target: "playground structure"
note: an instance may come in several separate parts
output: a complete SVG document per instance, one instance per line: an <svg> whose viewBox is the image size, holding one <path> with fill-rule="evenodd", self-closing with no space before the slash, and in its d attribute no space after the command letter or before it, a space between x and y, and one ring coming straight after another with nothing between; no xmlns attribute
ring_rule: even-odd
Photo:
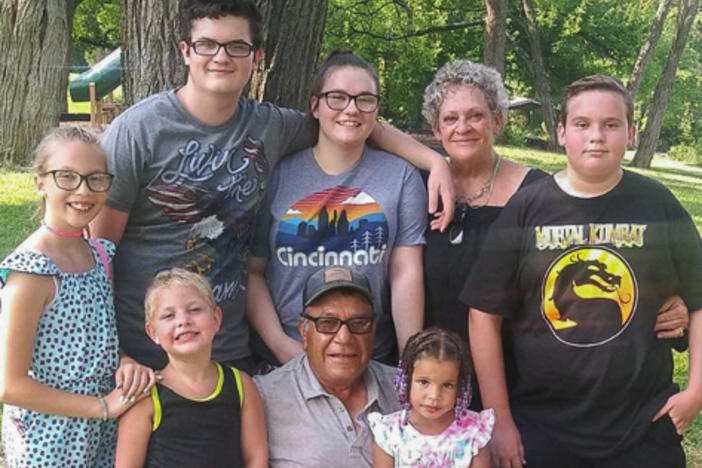
<svg viewBox="0 0 702 468"><path fill-rule="evenodd" d="M75 102L90 102L90 125L97 126L108 124L121 111L121 106L115 102L112 93L121 83L121 49L117 48L93 67L77 76L70 82L69 89L71 99Z"/></svg>

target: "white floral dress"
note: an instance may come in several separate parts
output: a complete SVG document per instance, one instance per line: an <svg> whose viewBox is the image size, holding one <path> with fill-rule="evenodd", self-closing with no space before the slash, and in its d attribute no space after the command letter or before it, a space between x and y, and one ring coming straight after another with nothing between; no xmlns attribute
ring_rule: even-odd
<svg viewBox="0 0 702 468"><path fill-rule="evenodd" d="M379 447L394 459L394 466L405 468L468 468L473 458L490 440L495 421L494 412L491 408L477 413L469 410L465 416L455 421L439 435L426 435L419 432L410 423L402 424L408 420L405 409L385 416L378 413L369 413L368 420L376 442Z"/></svg>
<svg viewBox="0 0 702 468"><path fill-rule="evenodd" d="M118 365L118 342L111 286L97 250L91 245L95 267L83 273L63 273L45 254L29 251L15 251L0 263L0 287L12 271L32 274L53 276L57 286L55 298L42 312L37 326L29 375L36 380L54 388L68 392L95 396L108 393L114 386L113 377ZM59 467L82 468L105 468L114 466L114 450L116 442L116 425L114 420L104 422L98 419L64 417L40 413L10 405L4 405L2 426L2 439L8 468L52 468ZM114 254L115 248L111 242L100 239L101 244L110 259Z"/></svg>

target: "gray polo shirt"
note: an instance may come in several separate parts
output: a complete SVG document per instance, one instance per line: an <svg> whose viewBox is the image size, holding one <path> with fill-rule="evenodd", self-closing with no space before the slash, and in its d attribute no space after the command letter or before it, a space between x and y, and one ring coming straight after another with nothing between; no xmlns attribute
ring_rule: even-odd
<svg viewBox="0 0 702 468"><path fill-rule="evenodd" d="M360 429L356 432L351 417L341 401L326 391L311 370L305 352L286 364L267 375L254 378L263 398L269 441L269 463L271 468L303 467L308 468L325 467L347 468L372 467L372 434L368 426L367 415L371 412L390 413L400 409L392 383L395 369L372 360L363 376L369 400L356 419Z"/></svg>

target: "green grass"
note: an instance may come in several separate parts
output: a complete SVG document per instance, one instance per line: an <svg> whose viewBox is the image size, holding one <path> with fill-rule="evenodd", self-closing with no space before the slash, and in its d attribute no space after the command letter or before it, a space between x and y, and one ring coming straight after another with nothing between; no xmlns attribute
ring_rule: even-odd
<svg viewBox="0 0 702 468"><path fill-rule="evenodd" d="M31 177L28 173L14 172L0 172L0 258L4 258L8 253L36 228L37 222L32 219L36 208L38 199ZM644 174L657 179L669 187L692 215L698 229L702 233L702 192L698 188L702 183L702 168L690 167L660 159L655 159L652 169L639 171ZM537 167L552 173L562 168L565 163L565 155L511 147L499 147L498 152L502 155L531 167ZM702 418L698 417L685 436L684 445L688 458L688 468L702 468ZM688 355L675 353L675 380L682 388L687 380L688 370Z"/></svg>

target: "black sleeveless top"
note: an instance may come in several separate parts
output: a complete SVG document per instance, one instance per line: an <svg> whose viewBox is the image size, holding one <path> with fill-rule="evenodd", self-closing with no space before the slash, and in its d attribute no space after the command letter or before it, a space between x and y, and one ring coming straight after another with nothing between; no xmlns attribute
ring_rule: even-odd
<svg viewBox="0 0 702 468"><path fill-rule="evenodd" d="M145 468L238 468L243 466L241 447L241 407L243 403L243 389L238 371L215 362L219 375L217 386L210 396L201 400L192 400L179 395L164 385L156 384L151 393L154 406L154 426L149 442L145 464Z"/></svg>

